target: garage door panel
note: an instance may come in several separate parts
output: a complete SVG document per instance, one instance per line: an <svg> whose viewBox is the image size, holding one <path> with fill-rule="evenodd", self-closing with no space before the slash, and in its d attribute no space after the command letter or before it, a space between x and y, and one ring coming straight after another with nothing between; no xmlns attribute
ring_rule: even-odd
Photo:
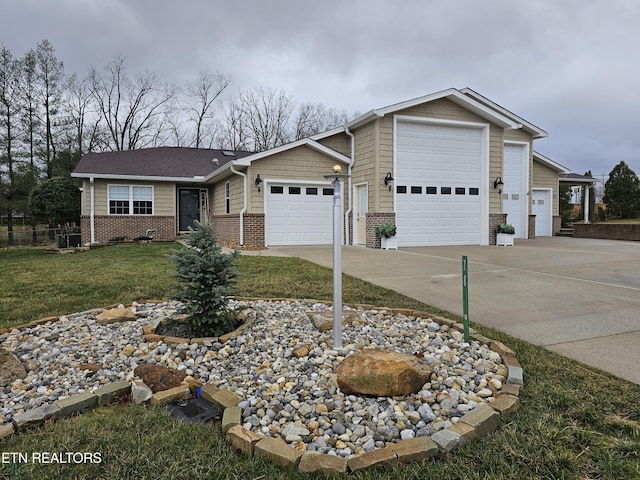
<svg viewBox="0 0 640 480"><path fill-rule="evenodd" d="M406 194L396 190L396 222L398 226L399 246L421 245L480 244L480 198L478 194L480 185L482 150L482 131L475 128L405 122L398 122L396 181L396 186L406 186ZM411 186L422 189L420 194L412 194Z"/></svg>
<svg viewBox="0 0 640 480"><path fill-rule="evenodd" d="M265 224L267 245L297 245L330 244L333 239L332 229L333 201L332 190L324 187L305 185L280 185L274 184L266 191L266 213Z"/></svg>

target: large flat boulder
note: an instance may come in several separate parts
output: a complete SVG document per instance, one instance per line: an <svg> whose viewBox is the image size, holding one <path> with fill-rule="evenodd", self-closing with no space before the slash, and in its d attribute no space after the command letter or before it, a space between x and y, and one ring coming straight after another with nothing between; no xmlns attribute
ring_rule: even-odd
<svg viewBox="0 0 640 480"><path fill-rule="evenodd" d="M98 315L97 318L98 323L102 325L107 325L115 323L120 323L128 321L135 321L137 317L135 315L130 309L126 308L115 308L113 309L107 310Z"/></svg>
<svg viewBox="0 0 640 480"><path fill-rule="evenodd" d="M427 364L412 355L388 351L364 350L346 358L338 367L336 372L338 385L343 393L374 396L399 396L417 393L429 379L433 369Z"/></svg>
<svg viewBox="0 0 640 480"><path fill-rule="evenodd" d="M4 348L0 348L0 387L5 387L13 383L18 378L22 379L26 377L27 373L25 368L16 356Z"/></svg>

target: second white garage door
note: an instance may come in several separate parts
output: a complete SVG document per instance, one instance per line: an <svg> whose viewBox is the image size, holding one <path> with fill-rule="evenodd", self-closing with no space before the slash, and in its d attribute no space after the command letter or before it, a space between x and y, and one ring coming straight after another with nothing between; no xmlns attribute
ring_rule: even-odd
<svg viewBox="0 0 640 480"><path fill-rule="evenodd" d="M398 229L398 242L400 246L420 246L481 244L481 176L483 156L483 132L481 128L408 122L397 122L396 154L396 221Z"/></svg>
<svg viewBox="0 0 640 480"><path fill-rule="evenodd" d="M305 185L277 184L267 185L266 198L265 233L267 246L286 245L306 245L331 244L333 239L333 188L319 185Z"/></svg>

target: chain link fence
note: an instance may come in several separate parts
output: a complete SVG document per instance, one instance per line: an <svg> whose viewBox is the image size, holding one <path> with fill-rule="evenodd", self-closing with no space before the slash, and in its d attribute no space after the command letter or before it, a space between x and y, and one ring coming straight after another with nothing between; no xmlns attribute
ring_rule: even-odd
<svg viewBox="0 0 640 480"><path fill-rule="evenodd" d="M6 227L0 227L0 248L4 248L12 246L37 246L52 245L59 248L63 248L67 246L67 239L60 228L37 227L35 228L20 226L20 228L16 228L10 233ZM79 246L81 241L79 228L74 228L69 233L69 246Z"/></svg>

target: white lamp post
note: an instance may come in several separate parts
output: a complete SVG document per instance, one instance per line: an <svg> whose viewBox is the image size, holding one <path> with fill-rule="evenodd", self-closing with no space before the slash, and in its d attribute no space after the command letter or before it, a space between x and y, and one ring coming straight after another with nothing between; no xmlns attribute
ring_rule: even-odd
<svg viewBox="0 0 640 480"><path fill-rule="evenodd" d="M333 320L334 348L342 348L342 284L341 261L342 231L341 190L341 181L349 178L349 174L341 174L342 169L340 165L333 166L333 174L323 176L325 179L332 180L334 193L333 198Z"/></svg>

